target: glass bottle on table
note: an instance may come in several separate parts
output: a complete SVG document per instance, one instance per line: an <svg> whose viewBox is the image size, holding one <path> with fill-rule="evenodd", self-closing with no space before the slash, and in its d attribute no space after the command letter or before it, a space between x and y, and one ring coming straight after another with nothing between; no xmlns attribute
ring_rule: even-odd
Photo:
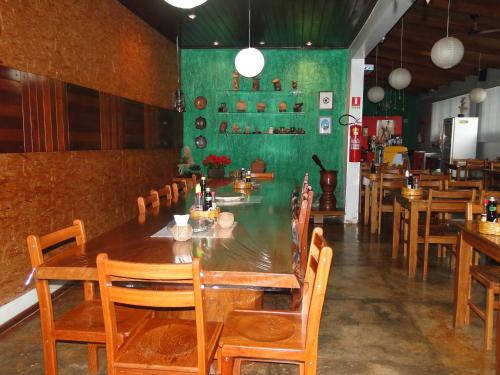
<svg viewBox="0 0 500 375"><path fill-rule="evenodd" d="M490 197L489 200L487 207L487 221L492 222L497 222L497 203L495 197Z"/></svg>
<svg viewBox="0 0 500 375"><path fill-rule="evenodd" d="M211 189L208 187L207 186L204 201L204 211L205 211L209 210L212 206L212 200Z"/></svg>

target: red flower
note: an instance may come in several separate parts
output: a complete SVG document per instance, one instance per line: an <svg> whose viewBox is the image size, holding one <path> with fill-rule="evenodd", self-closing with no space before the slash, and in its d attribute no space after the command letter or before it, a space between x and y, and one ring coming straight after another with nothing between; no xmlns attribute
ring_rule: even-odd
<svg viewBox="0 0 500 375"><path fill-rule="evenodd" d="M219 156L213 154L209 154L203 161L203 165L209 167L217 167L229 165L231 164L231 159L226 156L223 155Z"/></svg>

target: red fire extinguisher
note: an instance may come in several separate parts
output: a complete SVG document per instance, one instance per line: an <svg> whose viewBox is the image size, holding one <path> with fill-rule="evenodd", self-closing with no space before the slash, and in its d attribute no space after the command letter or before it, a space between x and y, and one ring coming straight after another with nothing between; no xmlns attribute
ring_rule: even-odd
<svg viewBox="0 0 500 375"><path fill-rule="evenodd" d="M352 162L360 162L360 156L361 152L360 148L361 144L361 129L362 129L361 125L357 124L353 124L351 125L350 126L350 133L349 156L349 161Z"/></svg>

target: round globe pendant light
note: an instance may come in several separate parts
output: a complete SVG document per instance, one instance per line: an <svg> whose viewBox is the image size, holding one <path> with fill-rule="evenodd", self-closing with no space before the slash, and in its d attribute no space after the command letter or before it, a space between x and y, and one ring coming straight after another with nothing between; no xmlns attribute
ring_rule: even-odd
<svg viewBox="0 0 500 375"><path fill-rule="evenodd" d="M411 82L412 77L410 72L406 69L402 67L403 45L404 20L402 17L401 30L400 52L401 58L401 66L393 70L390 74L388 78L388 83L389 81L390 86L397 90L401 90L407 88Z"/></svg>
<svg viewBox="0 0 500 375"><path fill-rule="evenodd" d="M448 9L447 22L446 37L439 40L434 44L431 50L431 59L434 64L439 67L443 69L449 69L457 65L462 60L464 53L464 47L461 41L454 37L449 37L449 29L450 7L451 0L448 0Z"/></svg>
<svg viewBox="0 0 500 375"><path fill-rule="evenodd" d="M196 7L206 2L208 0L165 0L167 3L178 8L189 9Z"/></svg>
<svg viewBox="0 0 500 375"><path fill-rule="evenodd" d="M385 94L385 92L383 88L379 86L373 86L368 90L367 95L369 101L373 103L377 103L381 102L384 98Z"/></svg>
<svg viewBox="0 0 500 375"><path fill-rule="evenodd" d="M378 44L376 47L376 54L375 71L376 85L370 88L367 93L367 97L370 102L374 103L378 103L380 102L384 99L385 93L384 89L382 87L378 86L378 68L377 70L378 64Z"/></svg>
<svg viewBox="0 0 500 375"><path fill-rule="evenodd" d="M390 74L388 78L388 79L390 86L397 90L401 90L407 87L408 87L411 82L412 78L410 73L407 69L403 68L399 67L401 68L394 69Z"/></svg>
<svg viewBox="0 0 500 375"><path fill-rule="evenodd" d="M265 63L264 57L262 53L257 49L250 47L239 51L235 58L235 66L238 72L244 77L251 78L256 76L263 70Z"/></svg>
<svg viewBox="0 0 500 375"><path fill-rule="evenodd" d="M482 88L479 87L472 89L469 94L470 100L473 103L478 104L483 102L487 97L487 91Z"/></svg>
<svg viewBox="0 0 500 375"><path fill-rule="evenodd" d="M487 97L487 91L480 87L476 87L470 91L469 96L471 102L477 104L482 103ZM481 54L479 54L478 63L478 77L479 79L479 74L481 70L480 59L481 61Z"/></svg>
<svg viewBox="0 0 500 375"><path fill-rule="evenodd" d="M261 73L263 69L265 64L265 60L262 52L255 48L251 48L251 31L250 27L251 23L250 0L249 0L248 5L248 48L243 49L239 51L235 58L235 67L239 74L245 77L250 78L254 77Z"/></svg>

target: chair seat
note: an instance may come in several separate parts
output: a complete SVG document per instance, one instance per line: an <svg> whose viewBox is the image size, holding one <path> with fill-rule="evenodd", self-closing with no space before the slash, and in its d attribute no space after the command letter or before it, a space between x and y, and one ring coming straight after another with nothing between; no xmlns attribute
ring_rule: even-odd
<svg viewBox="0 0 500 375"><path fill-rule="evenodd" d="M54 334L57 339L71 341L79 341L101 343L105 343L105 337L102 306L100 300L86 301L71 309L55 322L55 330ZM150 310L120 306L116 307L118 331L119 335L126 337L130 335L132 331L140 321L145 319L152 314Z"/></svg>
<svg viewBox="0 0 500 375"><path fill-rule="evenodd" d="M149 318L143 327L120 348L115 360L115 368L131 368L148 370L190 372L197 373L197 336L196 321L190 320L159 318ZM212 322L206 322L207 356L211 358L217 349L218 339L222 330L222 323Z"/></svg>
<svg viewBox="0 0 500 375"><path fill-rule="evenodd" d="M472 266L470 270L471 276L480 282L487 287L491 288L500 289L500 266L484 265L479 265L477 266Z"/></svg>
<svg viewBox="0 0 500 375"><path fill-rule="evenodd" d="M286 352L286 359L293 361L303 360L305 352L305 327L303 327L303 320L300 313L284 311L246 310L235 310L228 315L224 325L224 331L219 344L223 349L224 353L236 357L240 356L243 351L245 354L244 358L270 359L283 358L283 353Z"/></svg>

